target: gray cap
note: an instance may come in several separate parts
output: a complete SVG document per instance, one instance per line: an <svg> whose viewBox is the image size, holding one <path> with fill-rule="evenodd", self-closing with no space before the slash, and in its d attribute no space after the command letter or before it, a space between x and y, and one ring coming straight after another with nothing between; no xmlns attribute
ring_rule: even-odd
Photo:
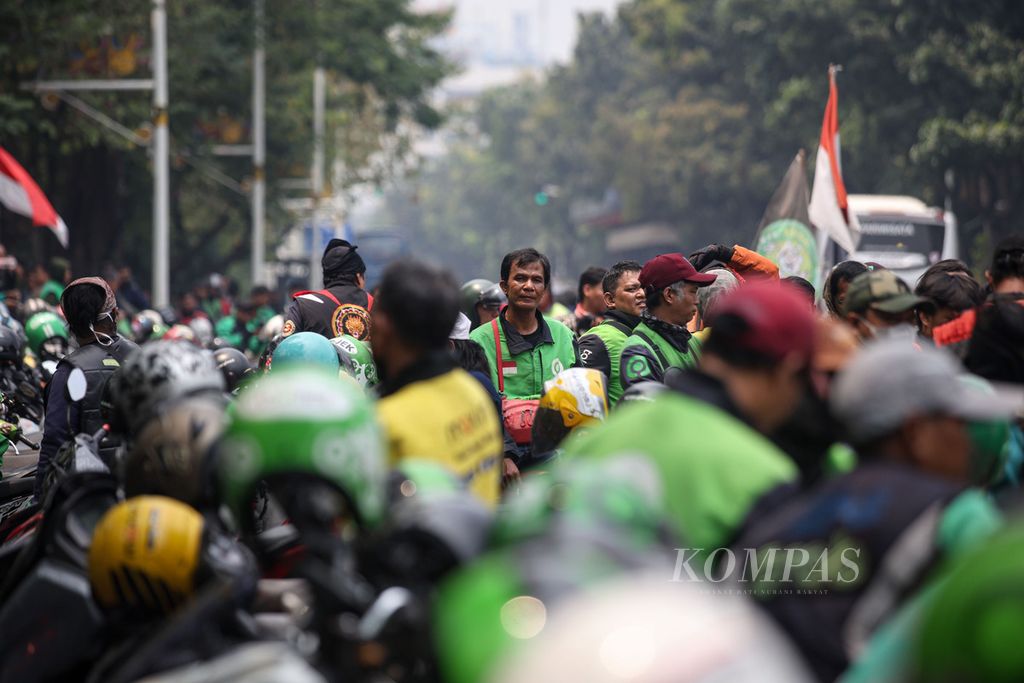
<svg viewBox="0 0 1024 683"><path fill-rule="evenodd" d="M889 338L866 344L838 377L831 395L831 403L834 414L845 426L849 435L857 442L885 436L898 428L906 419L918 415L945 415L971 420L989 420L1012 417L1024 407L1021 397L999 392L987 392L980 387L958 380L965 371L955 358L948 352L929 346L918 349L902 338Z"/></svg>

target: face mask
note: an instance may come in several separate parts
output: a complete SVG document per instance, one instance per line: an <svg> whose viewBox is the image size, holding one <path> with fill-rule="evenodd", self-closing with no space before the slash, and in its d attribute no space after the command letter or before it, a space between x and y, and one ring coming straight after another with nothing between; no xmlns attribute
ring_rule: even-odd
<svg viewBox="0 0 1024 683"><path fill-rule="evenodd" d="M93 324L91 322L89 328L96 340L101 346L108 347L114 343L114 338L104 333L96 331ZM100 315L96 320L99 321L106 317L113 323L114 321L113 316L111 312L107 312Z"/></svg>

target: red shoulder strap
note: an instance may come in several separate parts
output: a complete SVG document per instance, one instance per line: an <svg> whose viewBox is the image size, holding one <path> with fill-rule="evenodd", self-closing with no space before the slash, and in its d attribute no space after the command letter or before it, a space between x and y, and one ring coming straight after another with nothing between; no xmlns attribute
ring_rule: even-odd
<svg viewBox="0 0 1024 683"><path fill-rule="evenodd" d="M328 290L324 289L316 293L321 294L328 298L335 303L336 306L341 306L340 302L335 295Z"/></svg>
<svg viewBox="0 0 1024 683"><path fill-rule="evenodd" d="M503 393L504 389L503 368L503 361L501 349L499 328L497 317L491 321L492 330L495 342L496 352L496 364L498 384L498 389L499 393Z"/></svg>

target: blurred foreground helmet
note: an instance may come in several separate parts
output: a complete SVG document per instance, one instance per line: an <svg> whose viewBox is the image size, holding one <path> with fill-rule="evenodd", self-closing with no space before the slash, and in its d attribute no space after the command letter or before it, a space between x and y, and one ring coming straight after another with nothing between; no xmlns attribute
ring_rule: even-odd
<svg viewBox="0 0 1024 683"><path fill-rule="evenodd" d="M518 495L506 501L502 514L496 521L491 540L492 546L505 546L568 528L588 533L598 533L616 537L621 543L642 551L661 545L671 545L677 535L669 525L663 487L657 471L651 461L639 455L624 454L600 461L578 460L555 467L546 477L528 477L522 484Z"/></svg>
<svg viewBox="0 0 1024 683"><path fill-rule="evenodd" d="M200 316L196 316L188 324L194 333L199 345L203 347L208 347L212 344L214 337L214 327L208 318Z"/></svg>
<svg viewBox="0 0 1024 683"><path fill-rule="evenodd" d="M240 393L232 420L218 450L222 498L243 530L252 533L254 522L251 503L261 481L265 481L269 491L301 533L303 524L331 525L338 520L352 520L363 528L377 523L384 511L386 452L371 401L358 388L335 377L312 369L298 369L275 371Z"/></svg>
<svg viewBox="0 0 1024 683"><path fill-rule="evenodd" d="M114 411L113 417L116 425L134 433L160 409L179 399L206 394L217 396L223 394L225 387L224 381L210 354L187 342L161 340L145 344L127 358L118 372L109 379Z"/></svg>
<svg viewBox="0 0 1024 683"><path fill-rule="evenodd" d="M96 526L88 558L89 573L94 595L98 603L106 608L133 607L168 614L194 594L204 524L201 515L188 505L172 499L153 496L142 496L120 503L109 510Z"/></svg>
<svg viewBox="0 0 1024 683"><path fill-rule="evenodd" d="M289 367L310 366L324 369L336 374L340 367L337 351L327 338L317 333L311 332L301 332L283 338L271 355L269 367L275 372Z"/></svg>
<svg viewBox="0 0 1024 683"><path fill-rule="evenodd" d="M608 406L606 380L603 373L595 369L571 368L561 372L553 379L545 383L545 391L539 402L532 430L533 464L543 462L551 457L564 439L575 429L601 423L608 415Z"/></svg>
<svg viewBox="0 0 1024 683"><path fill-rule="evenodd" d="M40 359L51 359L58 360L68 353L68 333L63 321L58 315L49 311L41 311L31 316L26 322L25 329L29 347Z"/></svg>
<svg viewBox="0 0 1024 683"><path fill-rule="evenodd" d="M232 347L226 347L216 351L213 356L216 364L224 378L228 393L236 393L247 379L255 374L255 370L244 353Z"/></svg>
<svg viewBox="0 0 1024 683"><path fill-rule="evenodd" d="M123 463L123 477L126 496L152 494L172 497L199 508L208 502L208 489L212 481L208 455L213 445L223 433L227 423L224 402L208 398L200 398L181 402L151 419L138 433Z"/></svg>
<svg viewBox="0 0 1024 683"><path fill-rule="evenodd" d="M95 528L88 556L89 577L94 598L104 608L154 614L169 614L189 600L206 580L214 576L241 579L252 588L257 580L255 562L244 548L206 524L198 512L181 501L159 496L138 496L118 504L106 512Z"/></svg>
<svg viewBox="0 0 1024 683"><path fill-rule="evenodd" d="M173 324L170 328L161 338L171 340L184 341L197 346L202 346L198 340L194 331L190 326L181 324Z"/></svg>
<svg viewBox="0 0 1024 683"><path fill-rule="evenodd" d="M573 680L594 683L711 683L721 681L736 683L786 682L810 683L813 679L778 628L742 597L711 594L691 584L671 582L659 574L617 580L581 593L550 609L550 605L530 596L517 597L519 604L509 603L507 627L511 634L522 641L523 647L501 664L499 673L489 680L499 683L524 683L542 680L558 681Z"/></svg>
<svg viewBox="0 0 1024 683"><path fill-rule="evenodd" d="M1024 631L1024 590L1020 578L1024 573L1024 528L1018 523L984 542L977 548L958 559L924 610L913 655L916 663L915 681L951 683L1009 683L1024 680L1024 652L1020 645L1020 636Z"/></svg>
<svg viewBox="0 0 1024 683"><path fill-rule="evenodd" d="M377 385L379 380L375 363L369 345L365 342L349 335L341 335L330 340L337 353L341 369L350 376L363 388L370 388Z"/></svg>
<svg viewBox="0 0 1024 683"><path fill-rule="evenodd" d="M579 458L570 467L558 467L547 477L526 478L517 497L496 521L491 552L458 572L440 586L434 621L440 667L444 680L455 683L489 680L502 656L514 656L524 642L541 631L547 611L576 592L583 591L628 572L661 571L665 581L671 578L677 541L662 510L660 482L652 465L641 456L621 456L598 463ZM563 680L544 676L541 680Z"/></svg>
<svg viewBox="0 0 1024 683"><path fill-rule="evenodd" d="M438 463L426 460L406 459L389 476L389 508L374 545L375 576L385 575L405 583L419 581L432 586L443 576L458 567L469 563L484 550L493 517L492 513L447 469Z"/></svg>

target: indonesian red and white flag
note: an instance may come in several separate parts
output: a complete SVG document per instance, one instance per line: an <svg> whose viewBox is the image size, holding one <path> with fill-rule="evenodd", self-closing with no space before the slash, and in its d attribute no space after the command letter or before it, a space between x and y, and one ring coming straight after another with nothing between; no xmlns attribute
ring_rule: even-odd
<svg viewBox="0 0 1024 683"><path fill-rule="evenodd" d="M829 67L829 96L825 111L815 168L815 172L809 207L809 219L818 229L823 231L848 253L854 252L860 239L861 228L856 216L849 211L845 186L842 177L838 109L838 96L835 75L836 67Z"/></svg>
<svg viewBox="0 0 1024 683"><path fill-rule="evenodd" d="M63 247L68 247L68 229L64 222L36 183L20 164L2 147L0 147L0 203L11 211L31 219L34 226L50 227Z"/></svg>

